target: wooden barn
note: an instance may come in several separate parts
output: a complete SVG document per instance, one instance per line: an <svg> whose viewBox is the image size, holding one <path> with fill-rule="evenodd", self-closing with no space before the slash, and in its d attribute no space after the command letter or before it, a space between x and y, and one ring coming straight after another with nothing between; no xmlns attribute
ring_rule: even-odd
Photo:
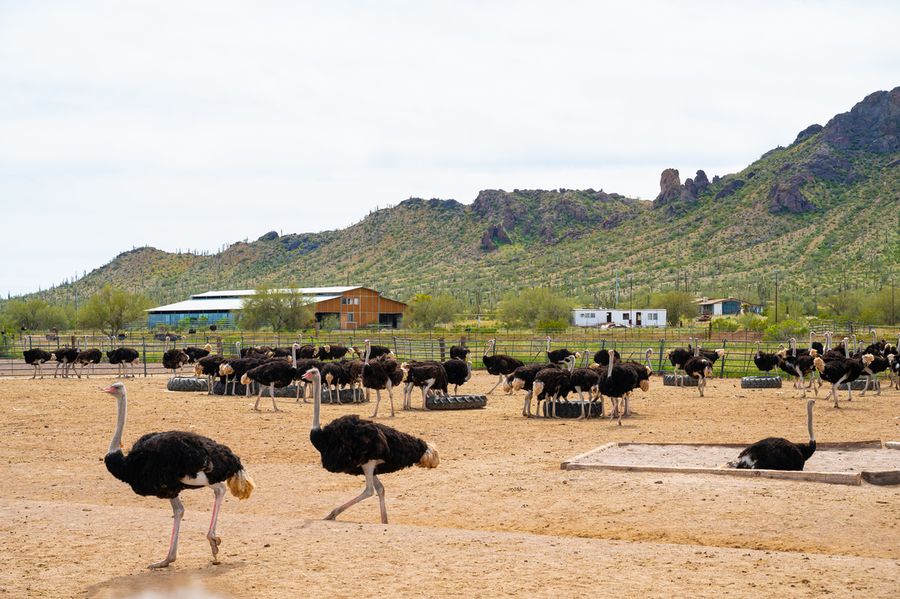
<svg viewBox="0 0 900 599"><path fill-rule="evenodd" d="M376 290L360 286L342 286L338 287L318 287L287 290L301 294L313 305L317 321L321 322L330 316L337 317L341 329L353 329L377 326L388 328L399 328L407 304L384 297ZM244 299L255 294L256 290L223 290L194 294L187 300L154 308L147 310L149 327L160 325L171 327L184 322L232 325L243 306Z"/></svg>

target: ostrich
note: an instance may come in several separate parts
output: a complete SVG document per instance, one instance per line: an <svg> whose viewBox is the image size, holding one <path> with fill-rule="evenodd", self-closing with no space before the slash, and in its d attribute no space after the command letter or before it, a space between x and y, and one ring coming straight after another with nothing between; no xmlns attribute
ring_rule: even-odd
<svg viewBox="0 0 900 599"><path fill-rule="evenodd" d="M814 358L814 365L823 381L832 382L832 388L829 396L834 398L834 407L839 408L838 401L837 387L843 383L847 383L848 401L852 401L852 392L850 383L859 378L865 369L874 359L873 354L866 354L859 358L846 358L842 360L830 360L826 362L820 357Z"/></svg>
<svg viewBox="0 0 900 599"><path fill-rule="evenodd" d="M526 417L532 417L531 410L531 402L533 394L533 384L537 374L542 370L548 368L559 368L554 364L533 364L516 368L513 372L504 378L503 387L505 392L509 393L520 390L525 390L527 393L525 397L522 414Z"/></svg>
<svg viewBox="0 0 900 599"><path fill-rule="evenodd" d="M689 342L689 348L686 349L682 347L671 349L666 352L666 356L669 360L673 367L673 372L676 377L680 377L678 371L683 369L684 364L694 356L693 352L690 348L690 339Z"/></svg>
<svg viewBox="0 0 900 599"><path fill-rule="evenodd" d="M346 384L345 381L349 373L340 362L325 362L322 367L321 374L324 379L329 398L329 403L336 403L332 394L332 387L337 397L337 403L340 404L340 386Z"/></svg>
<svg viewBox="0 0 900 599"><path fill-rule="evenodd" d="M464 361L467 361L467 357L471 350L463 346L457 346L455 345L450 347L450 358Z"/></svg>
<svg viewBox="0 0 900 599"><path fill-rule="evenodd" d="M576 360L581 358L581 352L571 352L566 348L554 350L551 350L551 336L546 336L546 351L548 359L548 362L562 365L570 356L574 356Z"/></svg>
<svg viewBox="0 0 900 599"><path fill-rule="evenodd" d="M447 376L448 384L454 384L454 395L458 394L458 387L471 380L472 370L472 365L471 361L464 360L457 358L452 358L442 363Z"/></svg>
<svg viewBox="0 0 900 599"><path fill-rule="evenodd" d="M174 376L177 370L181 369L186 364L191 360L188 354L181 350L174 347L176 341L172 340L173 348L168 349L168 343L171 337L167 336L165 338L164 352L162 356L162 363L165 369L171 369Z"/></svg>
<svg viewBox="0 0 900 599"><path fill-rule="evenodd" d="M524 366L523 362L517 359L507 355L489 355L494 349L496 345L496 339L491 339L488 344L483 355L482 361L489 374L499 376L498 381L487 394L492 394L495 389L503 382L504 377L510 374L517 368Z"/></svg>
<svg viewBox="0 0 900 599"><path fill-rule="evenodd" d="M587 405L588 403L593 404L599 397L599 390L600 374L593 369L589 368L576 368L570 373L571 385L574 391L578 393L579 398L582 402L581 407L581 415L579 419L585 419L590 417L591 410ZM588 391L588 402L584 402L583 392Z"/></svg>
<svg viewBox="0 0 900 599"><path fill-rule="evenodd" d="M208 343L201 348L191 346L183 348L184 353L188 355L188 363L193 364L198 360L209 355L212 351L212 346Z"/></svg>
<svg viewBox="0 0 900 599"><path fill-rule="evenodd" d="M31 379L35 379L40 372L40 378L43 379L42 369L42 365L48 361L53 357L51 353L39 348L35 348L23 351L25 362L34 368L34 373Z"/></svg>
<svg viewBox="0 0 900 599"><path fill-rule="evenodd" d="M261 357L257 354L247 354L251 357L224 360L219 367L219 375L224 377L224 387L223 394L227 395L227 388L230 376L232 385L232 395L236 394L236 384L242 379L244 374L257 367L265 363L266 359ZM250 387L245 385L245 397L249 397L250 393Z"/></svg>
<svg viewBox="0 0 900 599"><path fill-rule="evenodd" d="M139 353L133 348L121 347L105 352L110 363L117 365L117 376L126 377L126 366L131 366L131 378L135 377L134 369L139 357Z"/></svg>
<svg viewBox="0 0 900 599"><path fill-rule="evenodd" d="M876 391L876 395L881 395L881 383L877 375L891 367L888 359L880 354L873 354L866 352L869 355L873 355L873 360L864 368L863 373L866 377L866 384L860 395L864 397L870 385L874 380L874 387Z"/></svg>
<svg viewBox="0 0 900 599"><path fill-rule="evenodd" d="M68 378L68 372L71 367L74 371L74 364L79 352L76 348L64 347L51 353L57 364L54 370L54 378L57 378L57 373L60 365L63 366L62 378Z"/></svg>
<svg viewBox="0 0 900 599"><path fill-rule="evenodd" d="M780 350L777 355L780 359L779 363L779 367L786 372L799 377L799 381L795 381L794 387L802 389L804 399L807 390L810 386L814 386L814 391L817 396L818 388L813 385L814 380L811 373L815 372L814 361L818 354L817 350L812 348L805 350L800 354L796 348L796 339L791 337L790 342L791 354L787 353L787 349ZM810 374L810 380L808 385L804 384L806 374Z"/></svg>
<svg viewBox="0 0 900 599"><path fill-rule="evenodd" d="M700 349L695 338L694 356L685 362L683 368L686 374L698 380L698 390L701 397L703 397L706 384L707 384L707 377L712 377L712 366L713 362L705 356L700 356Z"/></svg>
<svg viewBox="0 0 900 599"><path fill-rule="evenodd" d="M638 386L644 393L649 392L650 382L650 378L653 373L653 369L651 359L653 352L653 348L648 348L645 353L646 365L635 361L627 361L621 362L621 365L632 370L635 374ZM630 399L630 393L624 396L624 416L632 416L629 403Z"/></svg>
<svg viewBox="0 0 900 599"><path fill-rule="evenodd" d="M761 341L756 341L756 352L753 357L754 364L760 371L768 373L778 366L780 359L778 354L774 353L766 353L761 351Z"/></svg>
<svg viewBox="0 0 900 599"><path fill-rule="evenodd" d="M208 394L211 395L213 391L215 377L220 375L220 367L225 360L221 355L213 354L201 358L194 364L194 373L196 377L206 376L208 383ZM224 385L224 377L223 379L223 387Z"/></svg>
<svg viewBox="0 0 900 599"><path fill-rule="evenodd" d="M538 416L540 414L540 404L542 400L551 402L550 406L551 418L556 418L556 404L561 399L565 400L569 393L573 391L572 380L572 374L576 357L570 356L565 359L564 367L554 368L544 368L535 375L533 386L533 394L537 400L536 407Z"/></svg>
<svg viewBox="0 0 900 599"><path fill-rule="evenodd" d="M90 372L93 373L95 369L95 365L100 363L102 358L102 352L98 349L93 348L89 349L83 350L77 354L75 361L75 365L81 364L83 373L86 366L90 366ZM79 378L81 377L74 365L73 366L73 371L74 369ZM85 377L88 377L87 373L85 373Z"/></svg>
<svg viewBox="0 0 900 599"><path fill-rule="evenodd" d="M600 349L595 353L593 357L594 363L598 364L605 367L608 366L611 352L613 356L613 360L617 362L621 361L621 356L619 352L615 349L611 350L604 349Z"/></svg>
<svg viewBox="0 0 900 599"><path fill-rule="evenodd" d="M358 356L362 357L366 351L369 351L369 358L373 360L385 355L390 357L394 357L394 352L386 346L369 344L368 349L361 351L355 346L351 348Z"/></svg>
<svg viewBox="0 0 900 599"><path fill-rule="evenodd" d="M310 368L317 368L321 373L325 363L324 363L316 358L298 358L292 362L300 374L301 374ZM304 403L308 403L306 399L307 395L307 390L308 384L300 378L297 388L296 402L299 402L302 396Z"/></svg>
<svg viewBox="0 0 900 599"><path fill-rule="evenodd" d="M890 375L893 386L894 384L899 391L900 389L900 360L896 354L891 353L887 357L889 363Z"/></svg>
<svg viewBox="0 0 900 599"><path fill-rule="evenodd" d="M809 444L797 444L783 438L771 437L763 439L744 449L739 455L737 461L728 463L731 468L746 469L761 469L802 471L807 460L812 456L816 449L816 443L813 430L813 409L816 399L808 399L807 404L807 421L809 436Z"/></svg>
<svg viewBox="0 0 900 599"><path fill-rule="evenodd" d="M436 468L440 462L438 451L432 444L382 424L367 420L360 419L358 415L348 415L335 419L323 428L320 424L321 376L317 369L312 369L303 374L303 378L312 383L314 399L313 418L310 434L311 443L321 455L323 467L330 472L366 476L365 490L361 494L331 511L325 519L332 520L348 508L374 494L378 496L382 524L388 524L384 487L376 475L391 473L414 465L426 468Z"/></svg>
<svg viewBox="0 0 900 599"><path fill-rule="evenodd" d="M299 379L301 372L285 360L276 359L264 363L246 372L241 378L241 383L246 386L252 381L259 385L259 391L257 399L253 407L253 411L259 411L259 404L264 388L268 386L273 405L273 411L278 412L282 411L277 407L274 390L276 387L281 388L289 386L293 381ZM299 400L299 389L298 391L298 402Z"/></svg>
<svg viewBox="0 0 900 599"><path fill-rule="evenodd" d="M349 347L333 344L327 344L318 348L318 354L316 357L321 360L337 360L345 357L350 351L356 351Z"/></svg>
<svg viewBox="0 0 900 599"><path fill-rule="evenodd" d="M124 383L118 382L101 390L115 397L117 402L117 425L104 460L107 469L114 477L130 485L135 493L142 496L154 496L171 501L174 519L169 550L164 560L149 565L149 568L163 568L175 561L180 524L185 510L178 494L183 490L210 487L215 496L210 527L207 536L215 563L221 539L216 534L217 519L227 487L236 498L245 499L250 498L255 484L242 466L240 458L227 447L208 438L191 432L175 431L147 433L138 439L127 455L123 453L122 438L127 413L127 396Z"/></svg>
<svg viewBox="0 0 900 599"><path fill-rule="evenodd" d="M625 410L622 404L627 396L636 388L640 386L637 373L634 368L610 360L604 372L602 368L599 384L599 393L612 399L613 409L610 414L610 419L617 416L619 426L621 426L621 420Z"/></svg>
<svg viewBox="0 0 900 599"><path fill-rule="evenodd" d="M403 371L406 384L404 391L404 410L412 410L411 399L413 387L420 387L422 391L423 410L427 410L426 396L431 390L442 391L446 395L448 385L447 374L441 362L405 362L400 365L401 372Z"/></svg>
<svg viewBox="0 0 900 599"><path fill-rule="evenodd" d="M381 354L378 358L372 359L370 355L372 347L369 340L365 340L364 364L362 372L362 381L364 389L374 389L376 393L376 404L371 418L376 418L381 399L380 394L381 389L387 390L390 400L392 418L395 414L392 391L393 387L402 383L403 373L398 363L388 354Z"/></svg>

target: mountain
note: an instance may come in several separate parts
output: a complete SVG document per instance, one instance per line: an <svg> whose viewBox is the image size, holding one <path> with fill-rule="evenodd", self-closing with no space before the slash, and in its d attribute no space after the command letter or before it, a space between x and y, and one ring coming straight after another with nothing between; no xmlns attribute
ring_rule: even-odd
<svg viewBox="0 0 900 599"><path fill-rule="evenodd" d="M637 294L677 285L708 294L734 294L761 301L771 297L775 270L780 271L781 293L798 301L835 291L838 286L878 288L900 260L900 87L870 94L848 112L834 116L827 124L806 126L789 146L772 149L740 172L710 179L703 170L682 182L678 170L666 169L661 176L659 196L651 202L596 190L483 190L470 206L451 200L413 198L373 213L348 229L281 236L271 231L252 243L236 243L214 255L174 254L147 247L125 252L75 283L82 298L107 283L147 293L155 302L176 301L192 293L218 288L253 287L261 284L314 286L353 283L375 287L391 297L406 299L419 292L451 291L471 302L493 302L502 292L527 286L548 285L589 301L606 302L617 277L627 296L628 272ZM72 282L41 293L51 299L68 302L74 292Z"/></svg>

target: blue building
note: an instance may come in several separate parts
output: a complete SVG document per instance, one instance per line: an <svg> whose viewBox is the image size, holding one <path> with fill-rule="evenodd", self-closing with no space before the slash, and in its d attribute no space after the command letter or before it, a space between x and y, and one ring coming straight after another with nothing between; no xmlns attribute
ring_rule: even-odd
<svg viewBox="0 0 900 599"><path fill-rule="evenodd" d="M702 317L737 315L741 313L743 304L747 305L747 312L759 314L762 312L762 306L748 303L736 298L720 298L718 299L710 299L698 300L700 315Z"/></svg>

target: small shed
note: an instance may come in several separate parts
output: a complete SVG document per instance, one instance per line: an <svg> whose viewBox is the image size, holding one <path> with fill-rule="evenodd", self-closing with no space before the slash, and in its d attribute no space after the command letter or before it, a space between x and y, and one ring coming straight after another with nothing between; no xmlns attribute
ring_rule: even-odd
<svg viewBox="0 0 900 599"><path fill-rule="evenodd" d="M726 298L706 299L697 300L699 307L699 314L706 317L736 315L741 314L743 305L747 306L746 311L758 314L762 312L762 306L750 303L737 298L730 297Z"/></svg>

